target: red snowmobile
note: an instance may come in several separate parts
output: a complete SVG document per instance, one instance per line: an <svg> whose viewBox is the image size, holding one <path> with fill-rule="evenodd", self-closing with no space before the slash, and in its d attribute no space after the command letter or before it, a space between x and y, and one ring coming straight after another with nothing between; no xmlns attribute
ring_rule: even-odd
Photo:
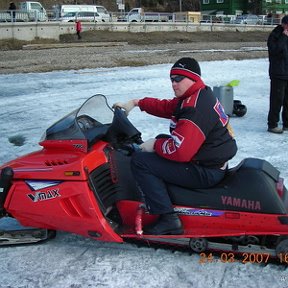
<svg viewBox="0 0 288 288"><path fill-rule="evenodd" d="M63 118L47 129L40 143L42 149L11 161L1 166L0 191L0 216L14 218L28 229L0 231L0 245L7 245L42 241L52 237L58 229L102 241L123 242L135 240L166 245L190 247L194 252L217 251L225 254L228 262L234 260L234 253L243 256L252 254L254 258L262 261L264 255L281 259L288 262L288 194L278 170L265 160L250 158L245 159L235 167L229 169L223 181L213 188L191 190L178 186L167 184L175 210L179 215L184 227L184 235L143 235L141 227L156 220L156 216L145 211L141 195L131 173L130 162L132 153L140 153L138 144L142 142L141 134L129 121L124 111L119 108L112 109L108 104L105 96L97 94L91 97L80 107Z"/></svg>

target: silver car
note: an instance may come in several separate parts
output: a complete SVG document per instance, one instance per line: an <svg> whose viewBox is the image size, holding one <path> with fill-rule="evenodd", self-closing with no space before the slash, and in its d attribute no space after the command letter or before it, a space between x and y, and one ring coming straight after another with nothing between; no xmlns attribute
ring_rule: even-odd
<svg viewBox="0 0 288 288"><path fill-rule="evenodd" d="M258 16L253 14L246 14L242 15L238 15L236 18L234 23L237 24L245 24L254 25L259 24L260 21L259 20Z"/></svg>

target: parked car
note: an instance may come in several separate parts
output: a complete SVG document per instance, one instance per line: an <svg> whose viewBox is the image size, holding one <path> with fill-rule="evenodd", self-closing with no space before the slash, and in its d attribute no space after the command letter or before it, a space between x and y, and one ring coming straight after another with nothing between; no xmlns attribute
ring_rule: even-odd
<svg viewBox="0 0 288 288"><path fill-rule="evenodd" d="M263 24L266 25L277 25L281 24L281 18L280 16L276 17L278 16L273 17L273 16L268 17L270 16L265 16L264 19Z"/></svg>
<svg viewBox="0 0 288 288"><path fill-rule="evenodd" d="M238 15L236 18L234 23L237 24L246 24L253 25L260 24L260 22L258 16L253 14L245 14L243 15Z"/></svg>
<svg viewBox="0 0 288 288"><path fill-rule="evenodd" d="M104 6L94 5L61 5L59 4L54 6L53 12L55 20L61 20L66 14L71 13L89 12L96 13L102 17L102 22L109 22L110 20L110 14Z"/></svg>
<svg viewBox="0 0 288 288"><path fill-rule="evenodd" d="M75 22L76 20L76 19L81 21L82 22L104 22L104 21L101 16L97 13L95 12L91 12L82 11L78 12L70 12L63 15L64 16L60 18L60 21L65 22Z"/></svg>

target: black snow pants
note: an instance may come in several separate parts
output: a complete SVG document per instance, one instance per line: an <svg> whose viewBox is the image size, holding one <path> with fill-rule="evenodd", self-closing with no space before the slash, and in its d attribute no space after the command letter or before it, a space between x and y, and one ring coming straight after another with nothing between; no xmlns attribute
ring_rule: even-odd
<svg viewBox="0 0 288 288"><path fill-rule="evenodd" d="M133 155L131 164L132 172L144 198L145 203L149 212L152 214L161 214L172 213L174 210L167 190L166 183L169 183L192 189L195 188L206 188L214 186L222 180L225 174L225 170L221 170L220 168L211 168L205 167L191 163L182 163L168 160L154 153L148 152L138 152Z"/></svg>
<svg viewBox="0 0 288 288"><path fill-rule="evenodd" d="M284 80L275 78L271 78L270 85L270 104L268 116L268 127L270 128L274 128L278 126L278 123L280 119L280 115L281 109L282 107L282 122L284 127L288 128L288 80Z"/></svg>

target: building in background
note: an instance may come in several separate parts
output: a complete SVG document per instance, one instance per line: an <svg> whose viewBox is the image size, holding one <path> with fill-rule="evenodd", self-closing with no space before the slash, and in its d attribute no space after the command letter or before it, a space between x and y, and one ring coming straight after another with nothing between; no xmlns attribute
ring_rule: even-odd
<svg viewBox="0 0 288 288"><path fill-rule="evenodd" d="M247 14L266 15L271 14L276 15L288 14L288 0L201 0L201 10L202 14L221 15L238 15Z"/></svg>

